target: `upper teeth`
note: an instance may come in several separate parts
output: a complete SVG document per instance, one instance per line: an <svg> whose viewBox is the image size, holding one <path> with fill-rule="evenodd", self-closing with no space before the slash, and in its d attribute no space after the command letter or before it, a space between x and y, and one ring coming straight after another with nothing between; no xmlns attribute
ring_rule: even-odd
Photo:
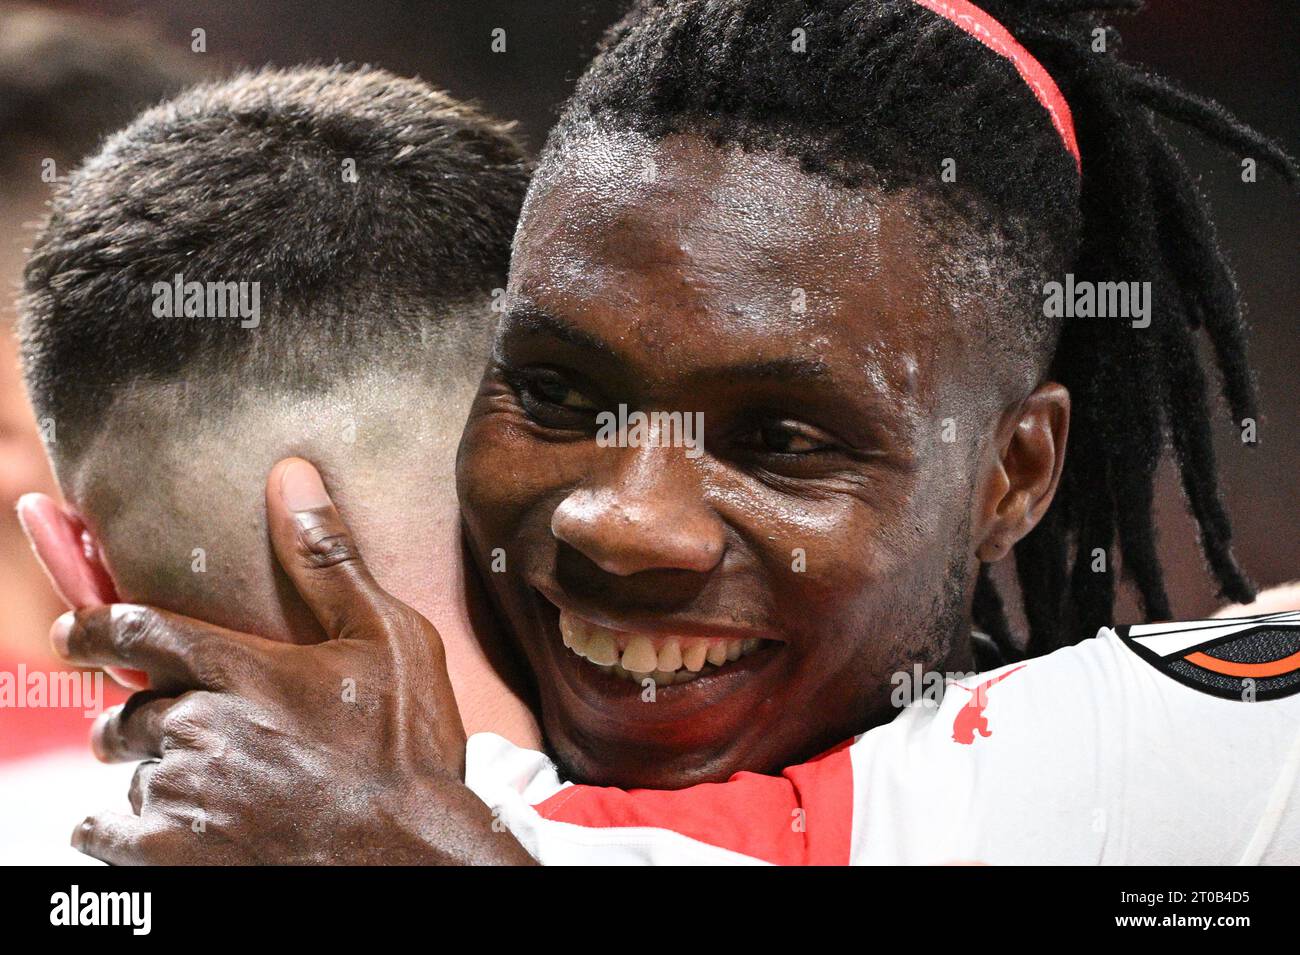
<svg viewBox="0 0 1300 955"><path fill-rule="evenodd" d="M728 638L656 637L605 628L560 611L559 626L564 644L586 660L637 681L649 675L660 685L693 679L708 664L719 666L751 652L763 644L760 638Z"/></svg>

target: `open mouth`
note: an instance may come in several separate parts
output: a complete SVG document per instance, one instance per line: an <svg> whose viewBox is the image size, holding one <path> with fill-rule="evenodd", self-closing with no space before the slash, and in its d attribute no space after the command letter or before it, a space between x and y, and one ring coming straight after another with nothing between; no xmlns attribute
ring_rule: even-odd
<svg viewBox="0 0 1300 955"><path fill-rule="evenodd" d="M578 656L606 672L639 684L649 676L659 686L681 684L709 675L746 656L762 649L772 641L755 638L688 637L615 630L590 622L561 609L559 616L559 629L565 646Z"/></svg>

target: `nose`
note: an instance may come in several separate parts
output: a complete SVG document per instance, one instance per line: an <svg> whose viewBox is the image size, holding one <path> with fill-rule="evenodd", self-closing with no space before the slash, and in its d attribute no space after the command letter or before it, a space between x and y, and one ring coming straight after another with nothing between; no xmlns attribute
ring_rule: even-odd
<svg viewBox="0 0 1300 955"><path fill-rule="evenodd" d="M552 533L609 574L627 576L649 570L681 570L706 573L718 565L726 548L725 527L705 498L698 462L686 459L679 448L644 448L606 449L607 453L619 456L610 471L574 490L557 507L551 520Z"/></svg>

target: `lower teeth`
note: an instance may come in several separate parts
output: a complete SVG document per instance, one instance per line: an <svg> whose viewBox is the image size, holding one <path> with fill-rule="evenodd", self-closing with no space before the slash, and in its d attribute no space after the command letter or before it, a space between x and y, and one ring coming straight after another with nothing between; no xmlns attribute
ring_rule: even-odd
<svg viewBox="0 0 1300 955"><path fill-rule="evenodd" d="M658 671L651 673L635 673L626 669L617 663L612 665L598 665L601 670L625 680L643 685L645 680L650 679L658 686L674 685L689 682L699 677L708 675L720 668L708 663L700 671L694 672L684 669L669 673Z"/></svg>

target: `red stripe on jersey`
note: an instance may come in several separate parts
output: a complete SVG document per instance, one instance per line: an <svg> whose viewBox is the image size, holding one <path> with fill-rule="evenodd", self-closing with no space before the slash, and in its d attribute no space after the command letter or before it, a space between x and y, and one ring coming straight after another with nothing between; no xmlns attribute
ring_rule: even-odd
<svg viewBox="0 0 1300 955"><path fill-rule="evenodd" d="M534 807L543 818L592 828L645 827L667 829L704 843L780 865L845 865L849 863L854 795L850 748L851 739L808 762L785 770L780 777L741 772L724 784L702 784L676 791L613 788L578 785L567 787Z"/></svg>

